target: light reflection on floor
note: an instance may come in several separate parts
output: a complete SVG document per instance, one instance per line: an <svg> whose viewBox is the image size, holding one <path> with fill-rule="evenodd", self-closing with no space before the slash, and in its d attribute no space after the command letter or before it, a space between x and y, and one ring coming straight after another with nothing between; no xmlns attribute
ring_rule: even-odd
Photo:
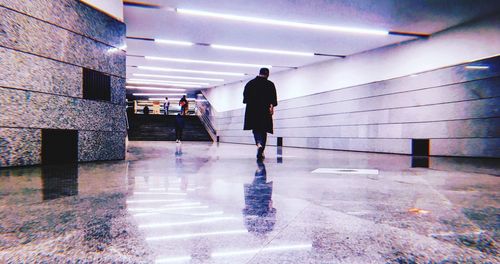
<svg viewBox="0 0 500 264"><path fill-rule="evenodd" d="M126 161L86 163L75 166L0 169L0 262L42 262L55 263L84 261L96 263L122 262L127 263L409 263L447 262L498 263L498 227L500 178L491 174L499 174L497 161L432 158L418 165L407 156L268 147L264 163L256 162L254 146L230 144L151 142L129 142ZM430 169L422 168L421 164L430 165ZM320 168L322 173L311 173Z"/></svg>

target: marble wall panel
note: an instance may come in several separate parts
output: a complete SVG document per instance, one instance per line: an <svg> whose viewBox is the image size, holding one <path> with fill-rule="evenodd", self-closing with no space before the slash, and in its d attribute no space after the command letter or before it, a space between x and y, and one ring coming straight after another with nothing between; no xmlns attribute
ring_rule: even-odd
<svg viewBox="0 0 500 264"><path fill-rule="evenodd" d="M500 84L500 77L488 79L468 82L468 83L449 85L442 87L413 91L408 92L361 99L323 104L314 104L304 107L299 107L291 109L280 110L280 107L276 108L276 117L278 118L282 116L287 118L316 115L321 114L330 114L384 109L393 108L398 108L455 102L500 96L500 89L496 89Z"/></svg>
<svg viewBox="0 0 500 264"><path fill-rule="evenodd" d="M274 118L274 125L275 129L312 127L321 126L344 126L378 124L396 124L418 122L432 122L465 119L490 118L500 116L500 97L488 99L462 102L396 109L371 111L330 115L315 116L311 115L299 118ZM242 129L243 125L243 117L239 118L233 118L232 123L224 123L224 120L218 122L219 126L218 129L219 133L224 130L235 130ZM379 134L378 137L389 137L389 135ZM355 133L352 137L358 137ZM371 132L370 135L375 135Z"/></svg>
<svg viewBox="0 0 500 264"><path fill-rule="evenodd" d="M11 166L19 166L39 164L41 161L41 129L11 128L0 127L0 167Z"/></svg>
<svg viewBox="0 0 500 264"><path fill-rule="evenodd" d="M390 112L390 123L413 122L424 122L447 120L479 118L488 118L500 116L500 97L488 99L450 103L410 108L394 109L389 110Z"/></svg>
<svg viewBox="0 0 500 264"><path fill-rule="evenodd" d="M469 82L475 80L487 79L500 76L500 67L496 66L500 64L500 57L496 57L481 61L481 65L491 65L490 69L486 70L469 70L464 67L467 65L459 65L435 70L419 74L416 76L407 76L384 81L377 82L336 90L301 97L282 101L279 101L279 109L283 110L285 109L346 100L350 100L374 96L396 93L402 93L419 89L433 87L450 85Z"/></svg>
<svg viewBox="0 0 500 264"><path fill-rule="evenodd" d="M460 120L437 122L413 123L403 125L403 137L408 138L486 138L500 137L500 118L480 119Z"/></svg>
<svg viewBox="0 0 500 264"><path fill-rule="evenodd" d="M107 131L126 131L125 110L123 106L103 102L51 95L35 92L0 88L0 108L5 114L0 115L0 122L2 126L11 127L44 128Z"/></svg>
<svg viewBox="0 0 500 264"><path fill-rule="evenodd" d="M78 161L114 160L120 160L125 158L125 140L126 132L114 132L92 131L78 131L78 138L79 142L78 147Z"/></svg>
<svg viewBox="0 0 500 264"><path fill-rule="evenodd" d="M498 137L500 130L500 118L494 118L492 119L476 119L418 123L396 124L357 125L347 126L309 127L275 129L275 135L282 137L340 137L373 138L437 138L492 137ZM239 136L243 130L234 129L236 130L221 130L219 134L226 136Z"/></svg>
<svg viewBox="0 0 500 264"><path fill-rule="evenodd" d="M500 138L492 138L488 139L480 138L462 138L460 139L434 139L430 140L430 155L447 156L459 156L482 157L486 157L499 158Z"/></svg>
<svg viewBox="0 0 500 264"><path fill-rule="evenodd" d="M82 97L82 68L75 66L58 62L37 56L24 53L13 50L0 47L0 86L16 88L28 90L55 94L76 97ZM114 90L118 90L118 86Z"/></svg>
<svg viewBox="0 0 500 264"><path fill-rule="evenodd" d="M19 1L5 0L0 0L0 6L4 6L22 13L27 14L36 18L56 25L102 42L115 47L122 46L125 42L126 29L125 24L101 12L78 1L72 0L23 0Z"/></svg>
<svg viewBox="0 0 500 264"><path fill-rule="evenodd" d="M0 46L34 54L92 69L109 74L125 77L125 52L111 49L110 46L97 42L93 40L30 17L26 16L0 6Z"/></svg>

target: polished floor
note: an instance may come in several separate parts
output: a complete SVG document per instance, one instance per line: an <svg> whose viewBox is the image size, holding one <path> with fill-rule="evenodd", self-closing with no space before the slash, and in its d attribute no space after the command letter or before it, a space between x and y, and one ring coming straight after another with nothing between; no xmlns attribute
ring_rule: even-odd
<svg viewBox="0 0 500 264"><path fill-rule="evenodd" d="M436 158L428 160L413 160L407 156L271 147L266 148L266 159L262 162L255 161L255 146L230 144L155 142L129 142L127 160L52 167L13 168L0 170L0 263L311 263L499 263L500 183L498 160Z"/></svg>

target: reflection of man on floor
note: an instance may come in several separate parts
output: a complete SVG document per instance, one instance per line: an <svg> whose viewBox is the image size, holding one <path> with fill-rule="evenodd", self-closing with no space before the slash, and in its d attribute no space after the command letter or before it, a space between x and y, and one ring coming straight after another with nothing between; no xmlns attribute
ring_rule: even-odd
<svg viewBox="0 0 500 264"><path fill-rule="evenodd" d="M253 182L250 184L244 184L245 206L243 210L243 214L245 218L245 225L248 231L262 234L273 230L276 220L276 210L273 206L272 199L272 194L273 182L266 182L267 178L265 165L261 161L257 161L258 166Z"/></svg>

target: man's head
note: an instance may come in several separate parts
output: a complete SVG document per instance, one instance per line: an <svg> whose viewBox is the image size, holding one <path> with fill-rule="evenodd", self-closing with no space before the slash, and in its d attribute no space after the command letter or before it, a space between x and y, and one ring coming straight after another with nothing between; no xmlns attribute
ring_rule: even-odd
<svg viewBox="0 0 500 264"><path fill-rule="evenodd" d="M259 76L267 78L269 77L269 69L267 68L261 68L259 72Z"/></svg>
<svg viewBox="0 0 500 264"><path fill-rule="evenodd" d="M168 97L165 97L165 100L168 100Z"/></svg>

